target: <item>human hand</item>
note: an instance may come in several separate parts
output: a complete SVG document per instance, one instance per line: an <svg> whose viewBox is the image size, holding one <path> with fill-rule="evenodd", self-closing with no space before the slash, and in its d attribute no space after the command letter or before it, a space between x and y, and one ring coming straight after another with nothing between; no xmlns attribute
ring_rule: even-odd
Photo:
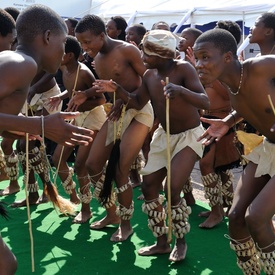
<svg viewBox="0 0 275 275"><path fill-rule="evenodd" d="M117 99L115 103L112 107L107 116L107 119L110 121L116 121L120 118L122 110L123 105L123 101L121 99Z"/></svg>
<svg viewBox="0 0 275 275"><path fill-rule="evenodd" d="M229 126L221 119L209 119L202 117L201 116L201 121L210 125L204 133L199 137L197 141L201 141L202 139L202 144L204 145L208 145L215 141L217 142L228 132L229 128Z"/></svg>
<svg viewBox="0 0 275 275"><path fill-rule="evenodd" d="M186 50L185 60L187 60L189 62L195 67L196 62L193 50L191 47L188 47Z"/></svg>
<svg viewBox="0 0 275 275"><path fill-rule="evenodd" d="M94 81L93 85L96 89L97 92L115 92L118 87L118 84L115 82L111 80L95 80L95 83Z"/></svg>
<svg viewBox="0 0 275 275"><path fill-rule="evenodd" d="M45 136L51 140L59 144L69 146L81 145L87 146L92 140L93 131L85 128L75 126L71 124L66 122L65 120L72 120L80 114L77 112L71 112L67 113L63 112L59 112L54 114L50 115L44 117L44 121L45 125L44 126Z"/></svg>
<svg viewBox="0 0 275 275"><path fill-rule="evenodd" d="M61 102L61 100L59 96L55 96L48 98L48 99L45 104L48 106L50 111L54 111L59 109L58 108Z"/></svg>
<svg viewBox="0 0 275 275"><path fill-rule="evenodd" d="M162 79L161 82L164 87L163 89L164 91L164 96L170 99L174 99L177 95L181 93L181 86L177 85L174 84L169 82L170 83L165 83Z"/></svg>
<svg viewBox="0 0 275 275"><path fill-rule="evenodd" d="M87 97L85 93L81 91L76 91L75 90L74 95L70 100L67 107L66 111L70 112L74 112L77 111L79 106L84 103L87 99Z"/></svg>

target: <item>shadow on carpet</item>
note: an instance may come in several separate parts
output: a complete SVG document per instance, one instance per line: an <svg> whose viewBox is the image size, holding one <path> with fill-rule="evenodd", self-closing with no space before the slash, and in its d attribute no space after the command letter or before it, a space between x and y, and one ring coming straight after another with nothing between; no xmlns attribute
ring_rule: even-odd
<svg viewBox="0 0 275 275"><path fill-rule="evenodd" d="M98 275L121 274L129 275L136 274L200 274L204 275L209 274L217 275L234 274L242 274L236 265L235 255L229 247L229 241L223 236L227 233L227 218L215 228L210 230L201 229L197 226L204 220L197 214L208 209L207 205L197 201L190 216L191 231L186 236L188 247L186 259L180 263L171 263L168 259L169 254L146 257L139 256L136 251L144 246L153 244L155 240L147 225L147 217L141 210L142 201L135 200L135 210L132 222L134 233L129 240L122 243L114 243L109 240L116 227L111 225L103 230L90 230L89 226L90 222L103 218L105 212L94 199L90 204L93 211L93 217L88 223L80 225L72 223L72 218L60 216L58 212L54 210L51 203L42 204L37 206L31 206L31 214L34 248L35 272L32 272L29 227L26 208L13 209L8 207L10 220L1 219L1 233L4 240L16 256L18 260L18 275L43 274L71 274ZM0 199L8 204L24 198L26 192L22 189L18 194L0 198ZM134 191L134 199L141 193L140 192L137 187ZM0 183L0 188L4 188L9 182L5 181ZM60 186L58 186L59 191L62 196L67 197Z"/></svg>

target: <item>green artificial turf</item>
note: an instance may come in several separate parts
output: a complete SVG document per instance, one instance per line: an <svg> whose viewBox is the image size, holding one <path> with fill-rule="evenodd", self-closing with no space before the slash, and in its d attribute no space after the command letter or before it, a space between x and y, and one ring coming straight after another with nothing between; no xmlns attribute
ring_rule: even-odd
<svg viewBox="0 0 275 275"><path fill-rule="evenodd" d="M10 220L1 219L0 223L1 233L4 240L16 256L18 260L18 270L16 274L22 275L39 274L90 274L94 275L117 274L152 274L200 274L205 275L209 274L218 275L232 274L236 275L242 274L236 264L236 259L234 253L229 247L229 242L223 235L228 233L227 226L227 219L211 230L200 229L198 225L204 220L198 217L198 213L207 209L207 205L198 201L192 208L192 213L190 217L191 231L186 236L188 247L186 259L179 263L171 263L168 259L169 254L146 257L139 256L136 251L144 246L153 244L155 240L147 225L147 217L141 210L142 201L136 199L140 193L139 188L134 189L135 210L132 222L134 233L127 241L120 243L114 243L109 240L112 233L116 230L116 226L110 226L101 231L90 230L89 223L104 217L104 209L98 205L97 200L92 200L91 205L93 212L93 217L87 224L72 224L72 218L61 216L53 207L51 203L31 206L31 225L34 243L34 252L35 272L32 272L31 259L31 245L26 207L15 209L8 207ZM21 190L18 194L2 197L0 199L8 204L25 197L25 191ZM59 183L58 188L61 195L67 197ZM4 188L8 184L7 180L0 183L0 188ZM19 181L22 182L22 176Z"/></svg>

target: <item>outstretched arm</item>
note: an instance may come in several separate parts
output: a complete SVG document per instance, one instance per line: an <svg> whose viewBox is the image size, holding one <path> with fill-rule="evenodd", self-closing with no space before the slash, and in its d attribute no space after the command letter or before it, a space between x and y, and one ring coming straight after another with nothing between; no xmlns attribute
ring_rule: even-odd
<svg viewBox="0 0 275 275"><path fill-rule="evenodd" d="M243 119L235 112L237 111L233 111L233 112L223 119L209 119L201 117L201 121L206 123L210 125L203 134L199 137L198 141L202 140L202 144L207 145L211 144L213 141L217 141L217 142L228 132L229 128L233 126L237 123L241 121Z"/></svg>
<svg viewBox="0 0 275 275"><path fill-rule="evenodd" d="M75 146L76 145L88 145L88 143L92 141L91 135L94 133L91 130L79 127L74 126L66 122L65 120L71 120L75 118L79 113L58 113L50 115L44 117L44 128L45 136L50 139L54 141L63 145ZM19 116L4 114L0 114L0 127L1 131L18 131L28 133L35 135L42 135L42 117L29 117Z"/></svg>

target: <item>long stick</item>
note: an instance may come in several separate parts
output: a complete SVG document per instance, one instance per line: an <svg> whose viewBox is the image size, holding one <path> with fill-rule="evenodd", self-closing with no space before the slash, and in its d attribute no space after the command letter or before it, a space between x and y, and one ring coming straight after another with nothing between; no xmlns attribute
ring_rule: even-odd
<svg viewBox="0 0 275 275"><path fill-rule="evenodd" d="M26 204L28 218L29 228L30 241L31 247L31 258L32 272L35 272L34 252L34 243L32 229L32 223L30 214L30 210L29 199L27 189L28 191L29 177L29 133L26 133L25 138L26 136L26 150L25 148L26 154L26 162L25 181L25 186ZM26 106L25 115L28 116L28 106L26 103Z"/></svg>
<svg viewBox="0 0 275 275"><path fill-rule="evenodd" d="M169 98L167 95L166 100L166 127L167 147L167 199L168 205L167 209L168 213L168 237L167 242L170 243L172 242L172 226L171 207L171 161L170 142L170 126L169 107ZM166 86L169 82L169 79L170 78L166 77Z"/></svg>
<svg viewBox="0 0 275 275"><path fill-rule="evenodd" d="M269 93L268 95L268 99L272 109L274 116L275 114L275 110L271 97Z"/></svg>

